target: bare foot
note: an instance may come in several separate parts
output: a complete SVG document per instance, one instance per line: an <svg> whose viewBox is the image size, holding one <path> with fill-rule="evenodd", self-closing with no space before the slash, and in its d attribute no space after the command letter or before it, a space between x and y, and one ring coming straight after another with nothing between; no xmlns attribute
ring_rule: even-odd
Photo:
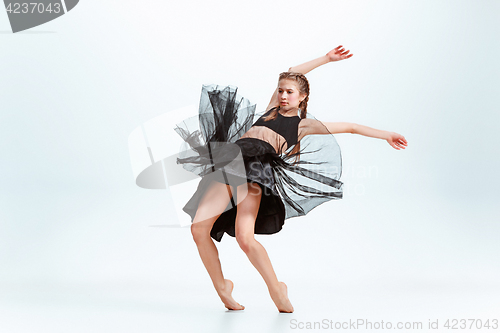
<svg viewBox="0 0 500 333"><path fill-rule="evenodd" d="M294 309L291 303L288 298L287 293L287 287L285 283L283 282L278 282L280 283L280 287L278 293L271 293L271 297L273 300L279 311L279 312L284 313L291 313L295 310Z"/></svg>
<svg viewBox="0 0 500 333"><path fill-rule="evenodd" d="M219 296L227 309L232 310L244 310L242 309L246 308L238 303L233 299L231 294L234 286L231 280L226 279L224 280L225 284L224 289L217 291L219 295Z"/></svg>

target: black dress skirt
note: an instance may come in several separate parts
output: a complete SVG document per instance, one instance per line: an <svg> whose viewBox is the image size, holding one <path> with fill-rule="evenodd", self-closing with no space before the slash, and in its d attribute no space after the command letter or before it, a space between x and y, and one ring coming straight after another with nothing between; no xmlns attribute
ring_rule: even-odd
<svg viewBox="0 0 500 333"><path fill-rule="evenodd" d="M260 115L255 115L255 107L245 98L238 95L236 87L203 86L198 116L189 118L178 124L175 129L185 142L177 160L185 169L201 177L197 190L183 208L193 221L201 199L213 181L227 184L233 186L232 197L225 210L217 219L211 231L211 237L220 242L224 232L235 237L235 221L238 202L243 198L237 198L236 187L250 182L258 184L263 191L254 230L256 234L272 234L281 230L286 219L307 214L313 208L329 200L342 198L341 165L341 156L340 149L334 137L325 130L325 134L309 135L300 140L300 155L289 155L294 146L279 154L269 142L250 137L240 138L245 134ZM309 113L307 118L313 118Z"/></svg>

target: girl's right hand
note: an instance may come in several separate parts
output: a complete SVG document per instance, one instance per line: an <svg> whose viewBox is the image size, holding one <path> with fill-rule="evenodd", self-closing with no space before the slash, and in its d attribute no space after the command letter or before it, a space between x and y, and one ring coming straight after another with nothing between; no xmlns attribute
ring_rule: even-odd
<svg viewBox="0 0 500 333"><path fill-rule="evenodd" d="M347 59L353 56L353 54L349 54L349 50L345 51L345 50L342 45L341 45L327 53L327 57L328 57L330 62L342 60Z"/></svg>

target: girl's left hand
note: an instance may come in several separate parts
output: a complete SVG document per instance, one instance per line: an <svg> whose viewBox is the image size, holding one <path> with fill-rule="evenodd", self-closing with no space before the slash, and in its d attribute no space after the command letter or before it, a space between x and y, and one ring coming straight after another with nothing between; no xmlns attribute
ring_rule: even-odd
<svg viewBox="0 0 500 333"><path fill-rule="evenodd" d="M329 59L329 61L337 61L345 59L347 59L353 56L353 54L349 54L349 50L345 51L345 50L342 45L341 45L327 53L327 55Z"/></svg>
<svg viewBox="0 0 500 333"><path fill-rule="evenodd" d="M400 134L393 132L389 132L387 139L386 139L389 144L394 148L398 150L403 149L405 149L408 144L406 139Z"/></svg>

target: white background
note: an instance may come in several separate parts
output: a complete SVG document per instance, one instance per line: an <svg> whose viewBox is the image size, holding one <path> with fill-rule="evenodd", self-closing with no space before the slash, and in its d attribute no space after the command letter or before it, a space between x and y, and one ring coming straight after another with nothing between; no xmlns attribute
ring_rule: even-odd
<svg viewBox="0 0 500 333"><path fill-rule="evenodd" d="M246 1L87 1L82 1L65 16L32 29L12 35L6 12L0 11L0 331L9 332L294 332L291 322L368 320L375 322L421 321L426 329L429 321L438 319L441 330L446 319L500 319L500 275L499 214L494 205L499 201L498 114L500 88L499 1ZM129 132L151 118L198 102L201 84L233 84L262 111L276 86L278 74L293 66L320 56L341 43L355 55L350 59L324 66L308 74L311 85L309 111L323 121L348 121L403 134L409 142L407 150L395 150L384 141L350 134L336 135L343 155L345 198L323 204L304 217L289 219L280 234L256 237L265 245L280 280L287 282L294 314L278 314L263 282L234 239L226 235L218 245L224 273L235 282L234 298L247 308L242 312L226 312L216 295L187 228L160 227L173 223L172 204L167 191L137 188L130 165L127 142Z"/></svg>

